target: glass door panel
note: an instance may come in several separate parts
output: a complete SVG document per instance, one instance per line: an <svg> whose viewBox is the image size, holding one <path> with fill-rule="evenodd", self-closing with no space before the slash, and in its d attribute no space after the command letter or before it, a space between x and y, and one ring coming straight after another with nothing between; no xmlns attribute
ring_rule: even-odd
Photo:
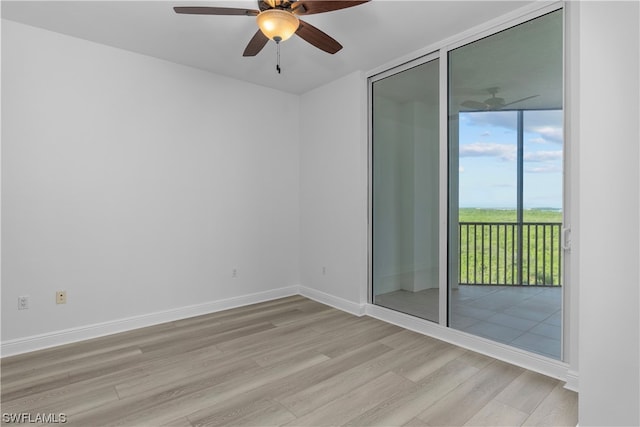
<svg viewBox="0 0 640 427"><path fill-rule="evenodd" d="M562 11L556 11L450 51L448 57L449 84L449 327L561 360L562 254L560 246L562 207L562 140L563 58Z"/></svg>
<svg viewBox="0 0 640 427"><path fill-rule="evenodd" d="M439 84L439 61L436 59L372 82L372 198L372 299L375 304L437 322L439 317Z"/></svg>

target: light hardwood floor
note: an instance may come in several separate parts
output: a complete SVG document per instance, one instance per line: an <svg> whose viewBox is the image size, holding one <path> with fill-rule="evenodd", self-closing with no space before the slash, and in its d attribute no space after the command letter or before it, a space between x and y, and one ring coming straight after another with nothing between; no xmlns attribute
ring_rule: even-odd
<svg viewBox="0 0 640 427"><path fill-rule="evenodd" d="M68 425L91 426L116 425L170 425L307 426L324 425L381 426L541 425L556 426L577 424L577 394L564 389L559 381L523 369L368 317L356 317L299 296L295 296L2 359L2 413L65 413Z"/></svg>

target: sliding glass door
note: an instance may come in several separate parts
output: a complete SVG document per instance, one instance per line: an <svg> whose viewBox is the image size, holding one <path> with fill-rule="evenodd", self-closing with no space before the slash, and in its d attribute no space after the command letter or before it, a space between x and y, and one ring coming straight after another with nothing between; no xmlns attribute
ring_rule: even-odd
<svg viewBox="0 0 640 427"><path fill-rule="evenodd" d="M563 264L564 167L563 108L563 10L557 9L497 32L449 46L429 56L370 77L370 101L371 303L435 322L445 326L554 359L562 360L564 271Z"/></svg>
<svg viewBox="0 0 640 427"><path fill-rule="evenodd" d="M561 359L562 303L562 249L561 245L563 198L563 62L562 11L557 11L449 51L449 221L450 229L449 252L449 326L470 333L557 359Z"/></svg>
<svg viewBox="0 0 640 427"><path fill-rule="evenodd" d="M429 320L437 322L439 317L439 202L439 60L431 61L396 70L375 80L371 87L372 109L372 268L373 303Z"/></svg>

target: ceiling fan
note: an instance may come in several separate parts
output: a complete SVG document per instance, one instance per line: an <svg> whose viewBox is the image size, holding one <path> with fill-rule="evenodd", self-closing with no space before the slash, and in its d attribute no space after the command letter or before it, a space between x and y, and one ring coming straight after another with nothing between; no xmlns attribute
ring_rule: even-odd
<svg viewBox="0 0 640 427"><path fill-rule="evenodd" d="M506 104L504 98L498 97L496 95L500 89L497 87L486 88L491 97L482 102L473 100L467 100L461 103L461 107L462 106L470 110L479 111L491 111L500 110L508 106L530 99L540 96L538 95L534 95L530 96L514 101L507 103Z"/></svg>
<svg viewBox="0 0 640 427"><path fill-rule="evenodd" d="M258 0L258 9L251 9L220 7L174 7L174 11L179 14L255 16L259 28L244 50L243 56L254 56L258 54L270 39L275 41L279 48L279 43L286 40L295 34L314 46L333 55L342 49L342 45L324 32L299 18L301 16L328 12L353 7L367 2L371 0Z"/></svg>

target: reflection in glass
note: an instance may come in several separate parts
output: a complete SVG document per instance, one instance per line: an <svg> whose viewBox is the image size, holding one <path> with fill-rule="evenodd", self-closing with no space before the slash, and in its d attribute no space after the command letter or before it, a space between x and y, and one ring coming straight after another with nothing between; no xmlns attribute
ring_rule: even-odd
<svg viewBox="0 0 640 427"><path fill-rule="evenodd" d="M434 60L374 82L372 86L373 113L372 118L372 267L373 303L432 321L438 321L439 253L439 131L438 60Z"/></svg>

